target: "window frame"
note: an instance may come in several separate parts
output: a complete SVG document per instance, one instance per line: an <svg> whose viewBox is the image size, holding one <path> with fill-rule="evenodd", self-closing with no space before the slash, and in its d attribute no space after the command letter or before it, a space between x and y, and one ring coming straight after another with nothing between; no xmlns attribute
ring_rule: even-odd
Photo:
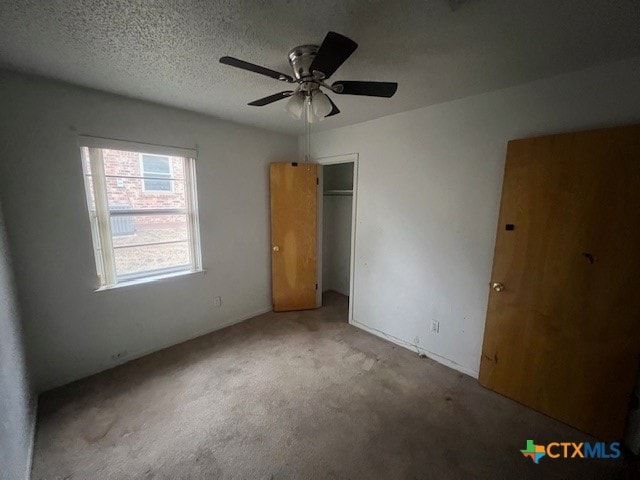
<svg viewBox="0 0 640 480"><path fill-rule="evenodd" d="M79 141L84 181L92 235L92 240L98 278L98 291L135 284L154 281L169 277L199 272L203 271L201 249L197 192L196 170L197 150L187 149L89 137L80 136ZM103 155L104 149L138 152L141 164L140 177L144 192L144 168L142 162L142 154L148 155L168 157L171 174L169 181L174 183L171 157L182 157L184 164L184 186L186 209L139 209L110 211L108 200ZM121 275L116 274L115 253L111 228L111 217L137 215L186 215L188 236L187 241L189 248L189 264ZM93 192L95 210L91 211L91 187ZM173 185L171 191L152 191L156 193L174 193ZM88 163L89 171L85 168Z"/></svg>
<svg viewBox="0 0 640 480"><path fill-rule="evenodd" d="M171 194L175 192L173 181L173 164L171 160L171 156L166 155L152 154L139 152L140 174L142 178L142 190L143 192L155 195ZM160 190L148 189L146 186L146 181L144 165L144 156L151 157L149 156L166 158L168 162L169 169L168 178L166 179L169 183L169 190ZM147 178L151 180L165 180L164 178Z"/></svg>

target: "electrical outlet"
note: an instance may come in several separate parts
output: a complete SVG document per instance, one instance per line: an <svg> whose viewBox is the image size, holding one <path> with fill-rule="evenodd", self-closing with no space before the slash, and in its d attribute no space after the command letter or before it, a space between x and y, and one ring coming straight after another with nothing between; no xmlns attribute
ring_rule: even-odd
<svg viewBox="0 0 640 480"><path fill-rule="evenodd" d="M116 361L126 356L127 352L128 351L124 350L120 352L118 352L116 353L111 355L111 359L112 361Z"/></svg>
<svg viewBox="0 0 640 480"><path fill-rule="evenodd" d="M413 340L414 340L414 344L416 345L420 343L420 339L417 335Z"/></svg>
<svg viewBox="0 0 640 480"><path fill-rule="evenodd" d="M222 303L221 297L220 296L216 296L215 298L214 296L214 305L217 307L221 307Z"/></svg>
<svg viewBox="0 0 640 480"><path fill-rule="evenodd" d="M430 328L431 333L439 334L439 322L436 320L432 320L431 323L431 330Z"/></svg>

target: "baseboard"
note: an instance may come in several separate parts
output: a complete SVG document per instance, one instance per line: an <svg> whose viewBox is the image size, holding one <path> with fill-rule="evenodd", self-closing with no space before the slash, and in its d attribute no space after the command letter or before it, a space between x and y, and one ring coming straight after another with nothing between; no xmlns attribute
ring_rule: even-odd
<svg viewBox="0 0 640 480"><path fill-rule="evenodd" d="M477 370L470 369L459 364L447 358L425 349L408 341L402 339L386 333L382 331L366 325L354 319L353 320L352 325L356 326L367 332L410 350L428 357L445 366L470 376L477 379L479 374Z"/></svg>
<svg viewBox="0 0 640 480"><path fill-rule="evenodd" d="M190 335L174 342L174 341L164 344L156 348L156 347L137 352L127 356L122 362L112 365L116 366L145 356L150 354L200 337L231 326L255 317L272 311L272 307L270 305L269 307L261 309L255 312L233 319L229 320L217 325L214 329L208 329L204 331Z"/></svg>
<svg viewBox="0 0 640 480"><path fill-rule="evenodd" d="M110 362L97 367L97 369L88 371L82 374L66 377L49 382L45 384L38 389L39 392L45 392L50 390L82 379L110 369L153 353L191 340L231 326L249 319L272 311L272 305L248 314L218 324L212 329L200 331L186 337L182 337L170 342L161 344L148 349L141 350L130 353L118 361Z"/></svg>

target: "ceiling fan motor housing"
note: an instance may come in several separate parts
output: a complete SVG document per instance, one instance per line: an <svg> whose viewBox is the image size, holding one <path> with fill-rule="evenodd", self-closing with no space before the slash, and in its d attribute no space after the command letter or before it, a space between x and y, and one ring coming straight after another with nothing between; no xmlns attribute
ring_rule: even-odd
<svg viewBox="0 0 640 480"><path fill-rule="evenodd" d="M317 54L319 47L315 45L303 45L293 48L289 53L289 61L293 69L296 80L304 82L320 79L317 72L315 77L312 71L310 71L310 67ZM317 88L317 84L312 83L307 86L309 90L313 85Z"/></svg>

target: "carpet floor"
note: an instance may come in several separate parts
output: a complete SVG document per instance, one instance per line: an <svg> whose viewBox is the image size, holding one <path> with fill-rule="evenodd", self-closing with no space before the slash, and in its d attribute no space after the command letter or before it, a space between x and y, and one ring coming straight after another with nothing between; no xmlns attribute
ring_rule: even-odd
<svg viewBox="0 0 640 480"><path fill-rule="evenodd" d="M541 459L538 466L520 453L529 438L540 444L555 441L593 441L591 437L481 387L476 380L347 324L347 298L330 292L319 310L263 315L147 356L46 393L40 397L32 476L36 479L378 479L583 479L624 478L621 460Z"/></svg>

